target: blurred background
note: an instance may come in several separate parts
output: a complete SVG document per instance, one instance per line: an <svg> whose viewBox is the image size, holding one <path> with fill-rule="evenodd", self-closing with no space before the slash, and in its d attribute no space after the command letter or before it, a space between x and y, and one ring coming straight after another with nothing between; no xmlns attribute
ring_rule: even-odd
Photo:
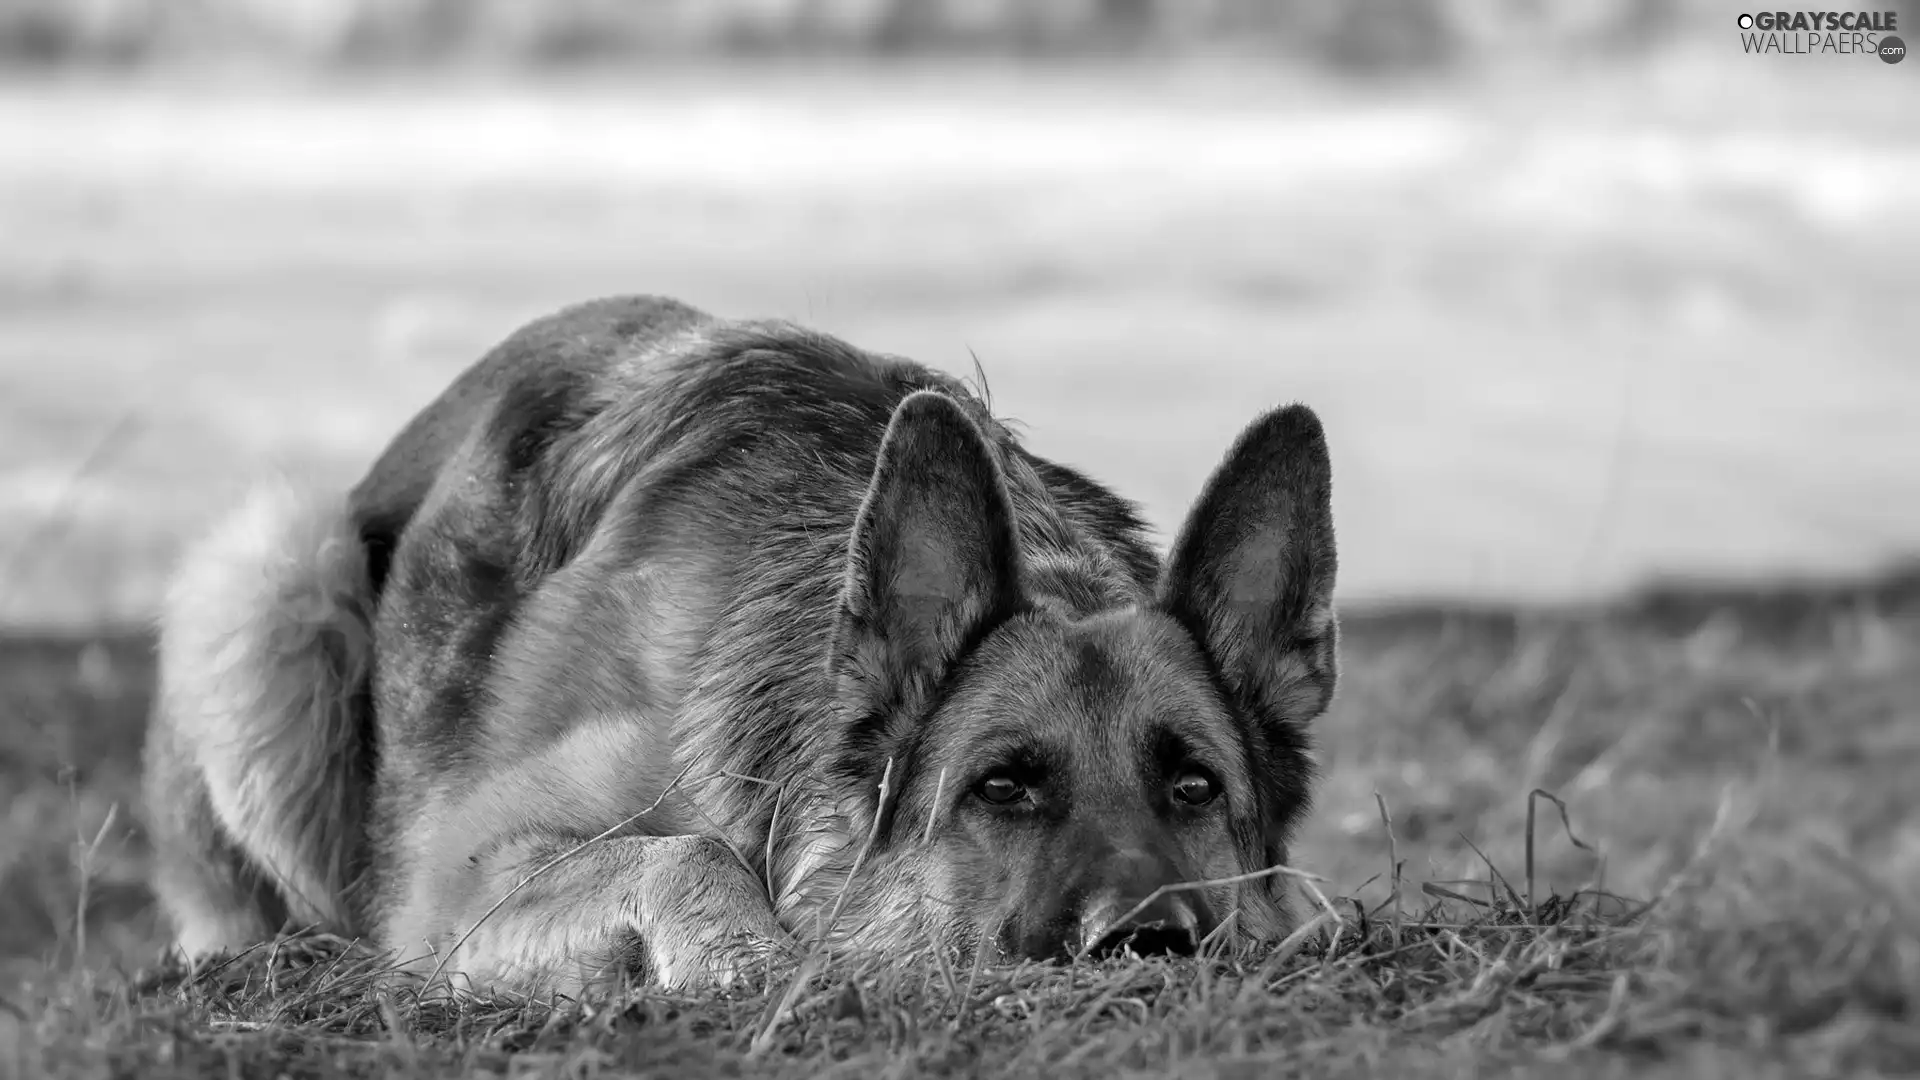
<svg viewBox="0 0 1920 1080"><path fill-rule="evenodd" d="M1001 403L1044 451L1094 470L1172 527L1238 426L1268 404L1302 399L1323 412L1334 441L1346 601L1428 597L1546 600L1603 595L1651 577L1851 573L1920 548L1920 366L1911 362L1920 251L1920 64L1886 65L1873 56L1746 55L1730 4L1682 0L0 0L0 553L10 553L0 621L40 623L142 618L181 536L262 469L346 482L461 367L523 320L595 294L661 291L728 315L793 317L875 348L968 372L977 354Z"/></svg>
<svg viewBox="0 0 1920 1080"><path fill-rule="evenodd" d="M0 0L0 627L0 698L14 733L0 740L0 953L40 959L76 927L73 865L92 865L101 937L151 944L129 799L151 663L143 626L181 541L262 472L351 484L394 431L474 358L525 320L597 294L663 292L729 316L783 316L965 374L983 365L999 409L1027 424L1032 444L1143 501L1165 536L1241 425L1270 404L1302 399L1321 412L1333 439L1343 601L1352 612L1391 602L1559 603L1609 597L1657 578L1761 582L1865 573L1920 552L1920 305L1920 61L1743 52L1734 3L1691 0ZM1355 709L1474 718L1453 743L1349 744L1331 790L1327 846L1376 828L1369 790L1396 775L1398 806L1511 808L1515 756L1557 706L1555 670L1589 676L1593 651L1518 633L1461 657L1357 643ZM1913 652L1880 621L1821 646L1880 665L1861 676L1876 722L1910 718L1917 688L1885 674ZM1658 646L1591 686L1708 678L1732 645ZM1589 730L1577 761L1535 755L1541 780L1576 775L1601 795L1636 758ZM1651 819L1613 824L1684 847L1711 802L1689 773ZM1757 682L1700 689L1739 734ZM1838 766L1803 818L1830 821L1857 781ZM1474 762L1477 803L1417 761ZM1509 715L1521 742L1482 752L1487 711ZM1631 696L1614 698L1615 734L1664 708ZM1836 671L1824 653L1779 693L1798 694ZM1801 671L1768 652L1742 670L1788 680ZM1920 8L1878 0L1914 42Z"/></svg>

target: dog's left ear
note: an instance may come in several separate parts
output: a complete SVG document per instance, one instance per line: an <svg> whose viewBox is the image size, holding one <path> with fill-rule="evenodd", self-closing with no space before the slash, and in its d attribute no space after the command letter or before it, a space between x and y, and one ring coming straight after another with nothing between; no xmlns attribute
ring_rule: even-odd
<svg viewBox="0 0 1920 1080"><path fill-rule="evenodd" d="M1241 704L1268 722L1303 724L1322 714L1330 703L1337 678L1337 629L1331 605L1337 563L1331 507L1331 465L1324 432L1316 415L1304 405L1291 405L1262 415L1241 434L1205 487L1179 533L1160 587L1159 604L1193 632Z"/></svg>
<svg viewBox="0 0 1920 1080"><path fill-rule="evenodd" d="M877 464L852 534L829 667L852 727L846 734L846 767L861 774L882 767L874 758L902 732L891 730L898 717L923 714L942 675L972 640L1016 611L1021 601L1019 555L1012 507L1001 468L984 435L956 401L935 391L919 391L903 399L893 414L879 450Z"/></svg>

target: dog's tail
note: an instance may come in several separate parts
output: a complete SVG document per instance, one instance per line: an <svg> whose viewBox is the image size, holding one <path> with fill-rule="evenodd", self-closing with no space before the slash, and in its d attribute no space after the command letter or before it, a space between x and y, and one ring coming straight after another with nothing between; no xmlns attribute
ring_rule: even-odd
<svg viewBox="0 0 1920 1080"><path fill-rule="evenodd" d="M164 599L159 642L159 695L146 746L145 800L155 851L153 884L189 956L231 951L264 939L285 925L357 933L351 894L365 857L363 830L372 770L369 695L375 598L364 548L343 496L313 497L280 485L259 487L186 553Z"/></svg>

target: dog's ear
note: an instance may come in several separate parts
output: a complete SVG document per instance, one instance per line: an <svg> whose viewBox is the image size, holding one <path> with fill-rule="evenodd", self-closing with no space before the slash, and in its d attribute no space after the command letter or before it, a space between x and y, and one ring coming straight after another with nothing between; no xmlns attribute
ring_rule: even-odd
<svg viewBox="0 0 1920 1080"><path fill-rule="evenodd" d="M890 730L898 717L920 715L929 705L938 680L969 644L1018 609L1021 602L1019 557L1014 516L1002 471L984 435L956 401L936 392L920 390L897 406L879 449L876 467L853 531L829 665L852 728L847 733L848 768L864 773L881 765L872 758L901 732Z"/></svg>
<svg viewBox="0 0 1920 1080"><path fill-rule="evenodd" d="M1241 705L1266 722L1301 725L1323 713L1330 703L1337 676L1337 630L1331 603L1337 563L1331 508L1331 466L1324 432L1316 414L1301 404L1272 410L1247 427L1211 477L1179 533L1160 586L1159 604L1192 631Z"/></svg>

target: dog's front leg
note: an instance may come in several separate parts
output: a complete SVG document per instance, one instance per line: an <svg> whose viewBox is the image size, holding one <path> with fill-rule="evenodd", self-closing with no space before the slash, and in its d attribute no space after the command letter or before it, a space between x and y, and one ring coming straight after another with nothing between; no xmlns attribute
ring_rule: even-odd
<svg viewBox="0 0 1920 1080"><path fill-rule="evenodd" d="M470 858L461 872L444 876L434 890L436 918L396 920L394 947L418 953L422 937L432 952L408 965L416 974L437 970L465 989L577 996L613 988L626 980L669 988L726 985L757 968L783 937L762 884L720 840L702 836L612 838L575 851L579 841L550 839L513 840ZM407 942L407 923L425 932Z"/></svg>

